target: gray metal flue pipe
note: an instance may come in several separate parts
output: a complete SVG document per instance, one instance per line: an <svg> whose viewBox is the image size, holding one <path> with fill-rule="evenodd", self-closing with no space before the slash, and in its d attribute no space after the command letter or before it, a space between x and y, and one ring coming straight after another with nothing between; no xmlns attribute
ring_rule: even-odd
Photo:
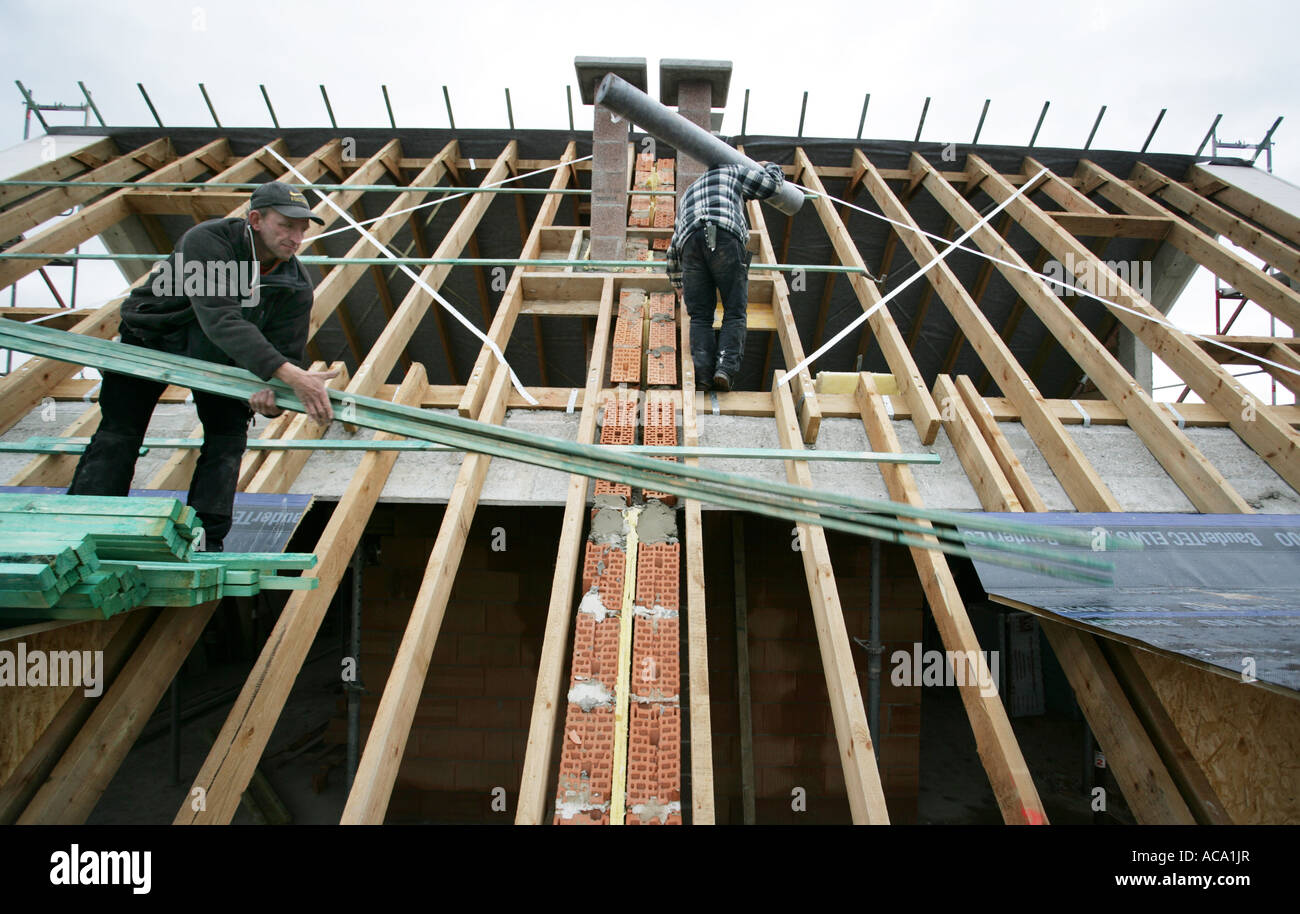
<svg viewBox="0 0 1300 914"><path fill-rule="evenodd" d="M610 73L604 77L595 94L595 102L629 120L659 140L711 167L726 164L741 164L758 169L757 163L734 148L667 107L659 103L617 75ZM786 215L793 215L801 208L804 198L803 191L786 181L776 195L765 201Z"/></svg>

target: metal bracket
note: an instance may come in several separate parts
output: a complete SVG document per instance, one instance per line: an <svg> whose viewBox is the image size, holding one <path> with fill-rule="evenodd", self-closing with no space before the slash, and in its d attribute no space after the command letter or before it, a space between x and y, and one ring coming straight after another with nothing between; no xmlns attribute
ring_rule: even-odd
<svg viewBox="0 0 1300 914"><path fill-rule="evenodd" d="M1077 399L1072 399L1071 402L1081 416L1083 421L1083 427L1086 428L1090 427L1091 423L1091 419L1088 413Z"/></svg>
<svg viewBox="0 0 1300 914"><path fill-rule="evenodd" d="M1186 420L1179 412L1172 403L1166 403L1164 404L1173 415L1177 422L1177 426L1179 430L1185 429Z"/></svg>

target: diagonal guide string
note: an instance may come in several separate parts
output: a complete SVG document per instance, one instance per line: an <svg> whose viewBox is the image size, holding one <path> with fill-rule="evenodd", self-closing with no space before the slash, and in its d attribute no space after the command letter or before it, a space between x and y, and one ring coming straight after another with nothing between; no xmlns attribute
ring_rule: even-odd
<svg viewBox="0 0 1300 914"><path fill-rule="evenodd" d="M779 378L778 384L785 385L818 358L912 284L922 278L932 268L942 261L961 243L985 225L998 213L1039 180L1048 170L1043 168L1005 200L969 229L952 241L947 243L947 247L919 271L911 276L852 321L832 338Z"/></svg>
<svg viewBox="0 0 1300 914"><path fill-rule="evenodd" d="M508 372L514 389L531 405L538 406L538 402L525 388L497 344L465 317L419 275L404 264L398 264L400 270L418 286L428 294L460 323L489 348ZM400 259L387 246L356 222L354 218L335 203L328 194L316 188L303 174L272 148L268 146L267 151L281 163L305 187L312 189L325 203L354 228L383 255L394 260Z"/></svg>
<svg viewBox="0 0 1300 914"><path fill-rule="evenodd" d="M501 187L511 183L590 160L594 157L590 155L579 158L560 162L555 165L516 175L492 184L481 185L476 188L449 195L442 195L439 199L417 205L391 213L385 213L371 219L360 221L351 226L344 226L315 235L310 240L314 241L350 230L355 227L372 225L386 219L408 214L424 208L439 207L448 202L470 196L483 189ZM394 189L401 189L401 185L395 185Z"/></svg>
<svg viewBox="0 0 1300 914"><path fill-rule="evenodd" d="M1045 283L1049 292L1059 297L1062 293L1055 292L1057 287L1077 295L1094 300L1109 308L1114 308L1154 324L1245 357L1250 361L1275 368L1290 374L1300 376L1300 370L1249 352L1207 335L1179 327L1167 319L1152 316L1068 282L1036 271L1026 266L1007 261L976 248L958 245L961 250L994 263L1034 277ZM926 237L934 241L950 244L947 238L901 222L848 201L823 193L819 194L801 185L795 185L815 196L822 196L829 200L894 226ZM978 224L972 231L980 229ZM1005 202L1010 204L1012 197Z"/></svg>

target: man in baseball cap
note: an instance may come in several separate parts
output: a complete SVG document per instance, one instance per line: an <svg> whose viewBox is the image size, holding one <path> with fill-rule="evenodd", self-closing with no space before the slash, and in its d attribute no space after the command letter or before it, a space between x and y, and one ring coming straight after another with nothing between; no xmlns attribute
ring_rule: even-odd
<svg viewBox="0 0 1300 914"><path fill-rule="evenodd" d="M324 225L324 220L314 214L307 204L307 200L304 194L290 186L279 182L268 182L254 190L250 199L250 210L262 210L270 208L291 219L309 219L320 225Z"/></svg>
<svg viewBox="0 0 1300 914"><path fill-rule="evenodd" d="M153 269L148 281L136 287L121 307L121 343L187 356L222 365L238 365L264 380L277 379L291 387L309 417L325 425L334 417L325 383L339 372L308 371L305 351L315 290L311 278L297 256L310 222L322 224L299 189L274 181L253 190L247 217L212 219L190 228L179 240L172 254ZM252 413L273 417L283 411L270 386L243 400L194 390L193 399L204 433L187 500L202 522L208 551L223 551L225 537L233 525L233 502ZM101 421L74 474L69 494L127 496L140 447L165 383L105 371L99 397Z"/></svg>

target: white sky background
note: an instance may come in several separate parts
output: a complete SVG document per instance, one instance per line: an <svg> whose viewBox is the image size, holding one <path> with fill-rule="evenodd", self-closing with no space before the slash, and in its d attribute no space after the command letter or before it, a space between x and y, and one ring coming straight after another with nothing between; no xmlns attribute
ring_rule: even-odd
<svg viewBox="0 0 1300 914"><path fill-rule="evenodd" d="M794 135L803 91L809 91L805 136L854 137L865 92L871 93L865 138L912 139L924 98L932 96L922 140L969 143L985 98L992 99L980 143L1027 144L1044 101L1052 103L1035 145L1081 147L1101 105L1109 106L1092 147L1138 150L1162 106L1169 109L1149 149L1156 152L1193 153L1216 114L1223 113L1219 138L1257 142L1279 114L1286 118L1275 136L1274 173L1300 185L1300 161L1289 138L1299 129L1295 35L1300 34L1300 5L1283 0L1229 5L1181 2L909 2L653 3L551 4L501 2L441 4L343 0L297 3L130 0L106 4L7 1L0 5L0 149L22 140L23 107L14 80L20 79L40 102L81 103L77 80L84 80L109 125L153 124L136 82L144 83L166 126L212 125L197 85L204 82L225 127L271 126L257 84L265 83L282 127L328 125L318 86L324 82L341 128L388 126L380 85L387 84L399 127L447 127L441 87L448 85L457 127L506 127L505 87L510 89L517 128L567 128L565 85L573 86L576 127L590 130L592 108L580 105L572 62L576 55L645 57L655 95L659 58L730 59L734 67L723 132L739 133L745 88L750 90L748 132ZM1213 285L1209 275L1198 275L1170 316L1182 328L1213 332ZM82 265L78 307L96 306L125 288L110 264ZM37 276L19 283L19 304L49 305L54 302ZM1267 334L1268 319L1250 304L1233 332ZM80 124L80 115L50 114L51 124ZM68 269L54 269L66 301ZM1173 379L1157 365L1157 386Z"/></svg>

